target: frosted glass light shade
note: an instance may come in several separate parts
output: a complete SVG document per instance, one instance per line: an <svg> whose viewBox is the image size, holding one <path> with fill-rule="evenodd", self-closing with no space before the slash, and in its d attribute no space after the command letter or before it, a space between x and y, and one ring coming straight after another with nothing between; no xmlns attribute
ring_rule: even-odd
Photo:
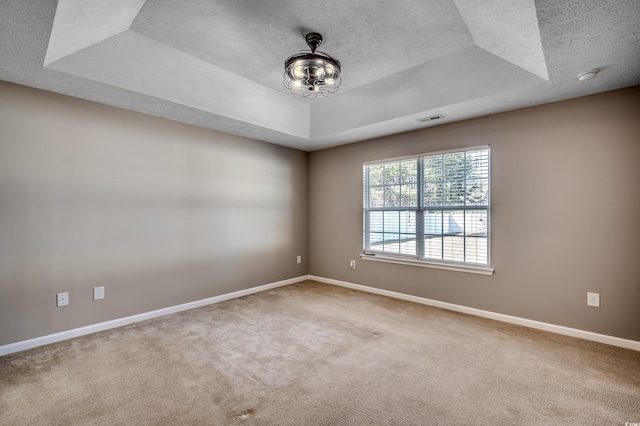
<svg viewBox="0 0 640 426"><path fill-rule="evenodd" d="M284 86L293 94L307 98L321 98L337 92L341 82L341 65L339 61L325 53L315 51L322 41L322 36L317 33L309 33L306 37L307 43L311 49L311 53L302 53L290 56L285 62L285 70L283 80Z"/></svg>

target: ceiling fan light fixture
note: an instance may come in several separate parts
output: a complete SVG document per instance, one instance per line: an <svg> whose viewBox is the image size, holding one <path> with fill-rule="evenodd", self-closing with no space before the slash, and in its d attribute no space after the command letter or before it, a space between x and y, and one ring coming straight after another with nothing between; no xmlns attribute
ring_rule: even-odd
<svg viewBox="0 0 640 426"><path fill-rule="evenodd" d="M316 51L317 47L322 43L323 38L321 34L317 33L309 33L304 37L311 51L290 56L285 62L285 70L283 80L284 86L293 94L306 98L322 98L330 95L336 93L341 83L341 66L340 61L323 52Z"/></svg>

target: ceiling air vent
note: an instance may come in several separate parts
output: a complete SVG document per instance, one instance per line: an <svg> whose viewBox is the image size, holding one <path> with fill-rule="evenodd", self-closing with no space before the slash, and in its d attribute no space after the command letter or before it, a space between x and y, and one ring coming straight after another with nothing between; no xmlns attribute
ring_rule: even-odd
<svg viewBox="0 0 640 426"><path fill-rule="evenodd" d="M419 122L421 123L434 121L439 120L444 118L445 117L441 114L436 115L427 117L422 117L415 120Z"/></svg>

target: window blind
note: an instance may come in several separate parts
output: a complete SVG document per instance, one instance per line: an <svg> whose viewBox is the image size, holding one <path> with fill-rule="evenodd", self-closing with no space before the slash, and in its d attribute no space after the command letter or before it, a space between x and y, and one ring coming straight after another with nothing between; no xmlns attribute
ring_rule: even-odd
<svg viewBox="0 0 640 426"><path fill-rule="evenodd" d="M489 265L490 147L480 147L468 149L429 154L408 158L368 163L363 166L364 194L363 207L364 237L364 252L369 253L381 253L415 258L421 260L431 260Z"/></svg>

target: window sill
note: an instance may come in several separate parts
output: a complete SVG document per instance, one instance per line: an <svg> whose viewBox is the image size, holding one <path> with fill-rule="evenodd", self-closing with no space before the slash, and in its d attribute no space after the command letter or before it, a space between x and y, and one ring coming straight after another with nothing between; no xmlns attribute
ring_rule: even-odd
<svg viewBox="0 0 640 426"><path fill-rule="evenodd" d="M434 262L430 261L411 259L406 259L395 257L378 254L361 254L360 256L363 260L397 264L431 268L447 270L470 273L485 275L493 275L494 269L487 266L480 266L451 264Z"/></svg>

